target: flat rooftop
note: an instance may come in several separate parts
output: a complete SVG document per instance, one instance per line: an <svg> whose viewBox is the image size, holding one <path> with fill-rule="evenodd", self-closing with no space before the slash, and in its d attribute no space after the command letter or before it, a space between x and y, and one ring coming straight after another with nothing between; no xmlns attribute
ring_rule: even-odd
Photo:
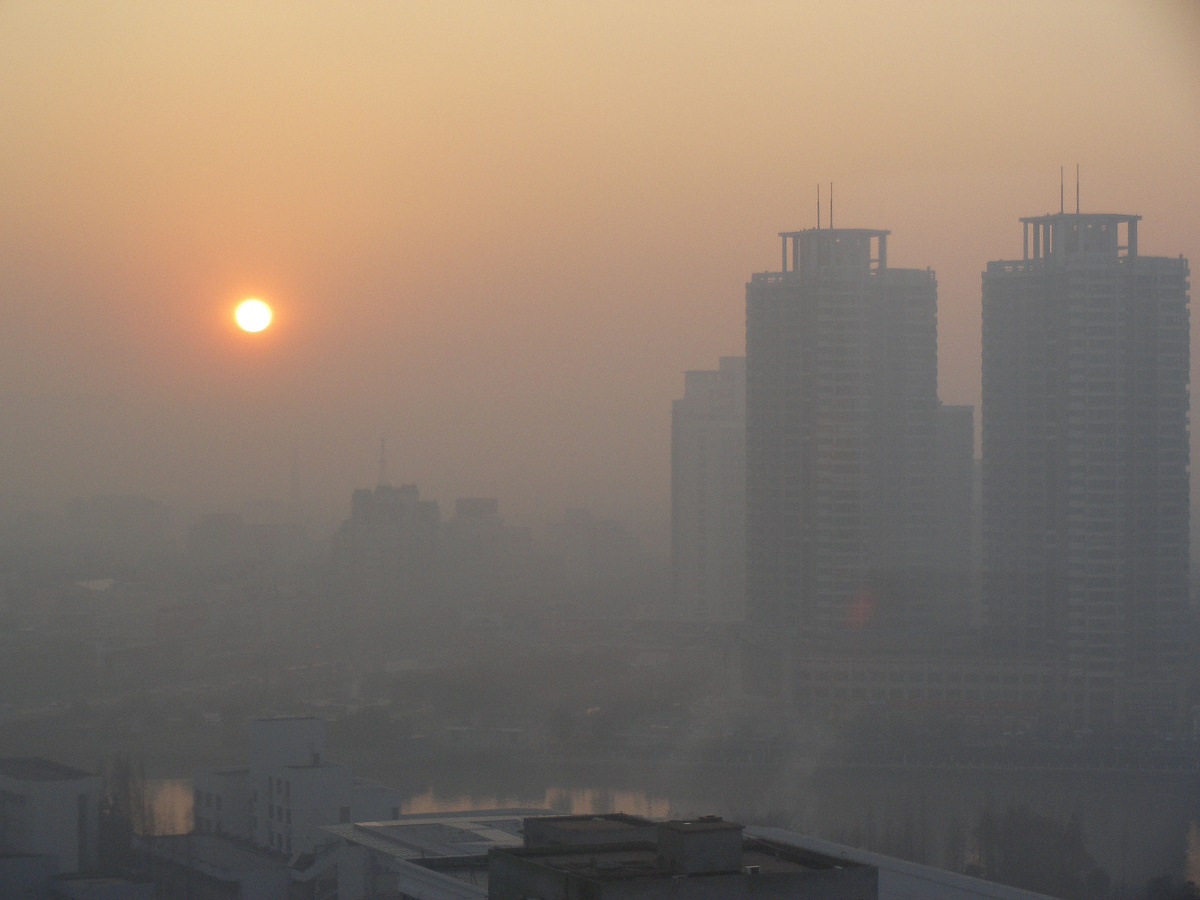
<svg viewBox="0 0 1200 900"><path fill-rule="evenodd" d="M672 820L662 823L662 827L679 832L695 833L736 830L741 832L743 825L724 820L718 817L703 817L695 820Z"/></svg>
<svg viewBox="0 0 1200 900"><path fill-rule="evenodd" d="M507 850L515 856L533 861L552 869L594 881L615 881L641 879L669 879L676 873L660 859L658 846L647 841L627 844L597 845L577 847L544 847ZM712 873L716 875L743 873L747 867L757 867L761 874L792 875L831 870L838 861L823 858L813 853L793 852L786 846L758 840L743 841L740 867L727 873ZM691 877L704 878L708 875L697 875Z"/></svg>
<svg viewBox="0 0 1200 900"><path fill-rule="evenodd" d="M94 777L98 774L39 757L0 757L0 774L15 779L27 781L69 781Z"/></svg>
<svg viewBox="0 0 1200 900"><path fill-rule="evenodd" d="M323 826L323 830L349 842L356 843L394 858L404 859L459 858L485 855L491 847L519 847L523 844L522 829L525 816L538 811L528 809L515 809L453 814L411 815L396 820Z"/></svg>
<svg viewBox="0 0 1200 900"><path fill-rule="evenodd" d="M600 814L592 816L534 816L538 824L548 824L561 831L584 834L596 832L635 831L658 824L653 821L623 814Z"/></svg>
<svg viewBox="0 0 1200 900"><path fill-rule="evenodd" d="M219 836L203 834L183 834L152 837L143 839L146 847L155 855L187 866L196 866L218 877L229 878L256 871L284 869L287 864L281 858Z"/></svg>

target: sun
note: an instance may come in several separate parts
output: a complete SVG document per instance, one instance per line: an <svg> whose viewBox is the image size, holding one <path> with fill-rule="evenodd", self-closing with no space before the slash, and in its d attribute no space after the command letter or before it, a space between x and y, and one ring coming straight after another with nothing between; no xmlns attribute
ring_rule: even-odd
<svg viewBox="0 0 1200 900"><path fill-rule="evenodd" d="M247 298L238 304L234 316L239 327L246 332L256 333L264 330L271 324L273 313L270 306L259 298Z"/></svg>

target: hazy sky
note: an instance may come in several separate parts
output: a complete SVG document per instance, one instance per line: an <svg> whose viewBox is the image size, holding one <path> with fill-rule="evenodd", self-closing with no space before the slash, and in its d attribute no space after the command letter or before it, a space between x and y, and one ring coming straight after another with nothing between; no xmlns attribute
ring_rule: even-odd
<svg viewBox="0 0 1200 900"><path fill-rule="evenodd" d="M1020 217L1058 210L1060 165L1081 164L1083 210L1142 214L1141 252L1200 259L1200 22L1195 2L939 2L254 3L50 3L0 2L0 493L27 498L138 491L204 510L286 495L292 452L307 501L345 514L352 487L374 483L380 435L389 441L390 475L451 506L456 495L492 494L512 521L558 516L569 505L652 522L668 518L670 401L682 392L683 373L744 349L744 284L752 272L779 268L778 232L815 225L815 183L835 181L835 225L891 228L890 264L934 268L940 281L940 391L947 402L979 403L979 275L987 260L1021 255ZM276 326L256 338L232 329L232 303L257 294L276 306Z"/></svg>

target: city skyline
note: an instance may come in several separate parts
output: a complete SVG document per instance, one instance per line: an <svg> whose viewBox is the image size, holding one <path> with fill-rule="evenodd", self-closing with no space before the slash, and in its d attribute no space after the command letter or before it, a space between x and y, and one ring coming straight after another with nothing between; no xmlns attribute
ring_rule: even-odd
<svg viewBox="0 0 1200 900"><path fill-rule="evenodd" d="M1068 4L1007 9L929 2L904 12L868 2L834 10L753 8L737 16L683 5L546 13L528 5L470 13L366 6L356 10L121 6L73 11L18 3L0 10L1 93L11 127L2 152L0 262L6 275L0 405L14 435L0 458L0 482L17 502L136 491L206 510L288 495L292 454L305 499L337 521L353 488L372 483L379 437L388 439L394 481L418 484L429 497L497 496L516 521L548 520L575 506L642 522L666 522L669 506L669 429L663 424L684 372L740 352L744 272L771 268L775 255L760 235L815 225L815 182L834 183L837 225L884 224L905 236L895 266L929 265L940 274L940 393L948 403L979 405L979 275L988 259L1018 254L1009 221L1058 206L1059 166L1081 163L1083 210L1137 208L1146 218L1145 251L1200 257L1200 184L1190 157L1200 135L1195 16L1185 5ZM232 301L256 293L273 302L278 318L266 341L241 341L228 323Z"/></svg>

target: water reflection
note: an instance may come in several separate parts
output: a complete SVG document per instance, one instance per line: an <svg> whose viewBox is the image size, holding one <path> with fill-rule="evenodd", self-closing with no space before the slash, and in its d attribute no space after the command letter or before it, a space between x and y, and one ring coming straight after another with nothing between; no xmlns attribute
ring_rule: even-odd
<svg viewBox="0 0 1200 900"><path fill-rule="evenodd" d="M638 790L616 790L598 787L547 787L539 794L524 796L500 794L438 794L432 786L402 802L402 814L430 814L518 807L538 808L565 814L597 814L620 812L651 817L669 818L671 810L669 800ZM151 815L148 820L149 830L156 836L189 833L193 826L193 785L191 779L175 778L147 780L147 799Z"/></svg>
<svg viewBox="0 0 1200 900"><path fill-rule="evenodd" d="M431 788L404 801L401 808L404 814L430 814L516 807L538 808L565 814L590 815L617 812L654 817L668 817L670 813L670 801L638 790L615 790L594 787L580 788L547 787L541 795L525 796L491 795L439 795Z"/></svg>
<svg viewBox="0 0 1200 900"><path fill-rule="evenodd" d="M147 805L149 809L145 830L154 835L169 835L190 833L193 827L193 785L191 779L176 778L172 779L148 779L146 783Z"/></svg>

